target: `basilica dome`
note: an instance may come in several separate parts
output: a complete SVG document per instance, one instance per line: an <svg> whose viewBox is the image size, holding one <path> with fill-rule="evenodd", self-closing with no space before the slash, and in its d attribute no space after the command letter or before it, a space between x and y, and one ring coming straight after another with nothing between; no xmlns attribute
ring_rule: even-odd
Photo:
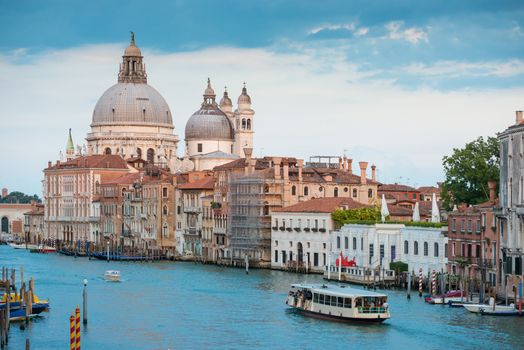
<svg viewBox="0 0 524 350"><path fill-rule="evenodd" d="M208 81L208 85L204 93L204 101L201 106L201 108L192 115L186 124L185 133L185 140L234 140L234 132L233 127L229 119L223 111L218 106L215 101L215 94L213 89L211 88L209 78Z"/></svg>
<svg viewBox="0 0 524 350"><path fill-rule="evenodd" d="M92 126L101 125L113 125L117 124L132 125L159 125L172 127L173 125L171 112L168 105L160 93L146 83L138 83L120 82L106 90L97 103L94 109L92 121Z"/></svg>

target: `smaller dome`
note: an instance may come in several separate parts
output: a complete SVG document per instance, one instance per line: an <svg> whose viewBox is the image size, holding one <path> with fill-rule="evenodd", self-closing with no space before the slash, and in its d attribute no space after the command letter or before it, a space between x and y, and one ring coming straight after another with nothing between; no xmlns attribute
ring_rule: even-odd
<svg viewBox="0 0 524 350"><path fill-rule="evenodd" d="M204 96L216 96L215 93L210 84L210 78L208 78L207 82L207 86L204 92Z"/></svg>
<svg viewBox="0 0 524 350"><path fill-rule="evenodd" d="M220 101L220 106L232 106L232 102L228 95L227 88L225 88L223 96L221 100Z"/></svg>
<svg viewBox="0 0 524 350"><path fill-rule="evenodd" d="M130 45L126 48L124 52L124 56L133 57L141 57L141 50L137 47L135 45L134 34L135 33L131 32L131 38Z"/></svg>
<svg viewBox="0 0 524 350"><path fill-rule="evenodd" d="M251 104L251 99L249 95L248 96L247 91L245 83L242 89L242 92L238 99L238 104Z"/></svg>

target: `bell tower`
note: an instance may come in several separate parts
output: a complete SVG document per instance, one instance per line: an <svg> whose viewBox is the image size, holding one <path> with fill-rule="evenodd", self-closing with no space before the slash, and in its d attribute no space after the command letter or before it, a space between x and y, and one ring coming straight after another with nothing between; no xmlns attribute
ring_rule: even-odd
<svg viewBox="0 0 524 350"><path fill-rule="evenodd" d="M254 124L254 111L251 107L251 99L247 92L246 84L244 83L241 94L238 98L238 108L234 111L235 125L235 140L233 153L241 157L245 157L244 148L253 148Z"/></svg>

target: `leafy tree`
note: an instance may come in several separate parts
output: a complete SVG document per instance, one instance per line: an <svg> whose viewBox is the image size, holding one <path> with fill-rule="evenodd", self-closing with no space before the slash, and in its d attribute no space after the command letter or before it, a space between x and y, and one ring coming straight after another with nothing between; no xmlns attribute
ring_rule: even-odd
<svg viewBox="0 0 524 350"><path fill-rule="evenodd" d="M30 196L18 191L14 191L10 193L5 197L0 198L0 203L17 203L26 204L31 202L31 200L36 200L34 201L40 202L40 201L39 197L35 194L32 196Z"/></svg>
<svg viewBox="0 0 524 350"><path fill-rule="evenodd" d="M476 204L484 202L489 199L489 191L487 183L489 180L499 181L499 143L497 138L489 136L486 140L482 137L479 138L466 144L464 148L455 148L452 155L443 157L443 165L445 173L445 182L443 183L441 196L444 202L445 207L451 208L453 204L465 203L468 204Z"/></svg>
<svg viewBox="0 0 524 350"><path fill-rule="evenodd" d="M395 262L390 262L390 270L394 270L396 274L397 275L398 275L402 272L408 271L408 264L401 261L397 261Z"/></svg>
<svg viewBox="0 0 524 350"><path fill-rule="evenodd" d="M359 208L344 210L340 209L334 211L331 215L333 219L337 226L341 226L345 223L352 221L371 221L376 222L381 219L380 207L365 207L363 208Z"/></svg>

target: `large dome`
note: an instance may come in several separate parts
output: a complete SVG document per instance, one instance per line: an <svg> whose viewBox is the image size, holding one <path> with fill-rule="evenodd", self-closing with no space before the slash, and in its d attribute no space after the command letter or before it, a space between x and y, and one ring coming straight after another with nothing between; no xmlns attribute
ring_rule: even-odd
<svg viewBox="0 0 524 350"><path fill-rule="evenodd" d="M160 93L150 86L143 83L117 83L105 91L97 103L94 110L91 126L104 125L159 125L173 127L172 116L168 105Z"/></svg>
<svg viewBox="0 0 524 350"><path fill-rule="evenodd" d="M185 139L188 140L194 139L199 140L234 140L234 130L227 116L216 106L212 107L203 106L203 107L191 116L186 124L185 133Z"/></svg>

